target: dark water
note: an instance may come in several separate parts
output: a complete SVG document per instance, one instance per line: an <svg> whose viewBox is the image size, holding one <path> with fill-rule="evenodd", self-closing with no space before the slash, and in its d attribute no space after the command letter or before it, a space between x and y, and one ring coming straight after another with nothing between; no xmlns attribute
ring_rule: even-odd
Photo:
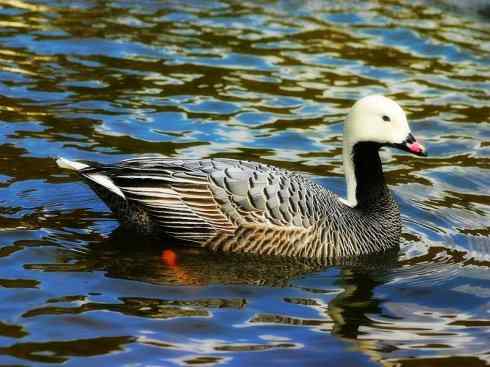
<svg viewBox="0 0 490 367"><path fill-rule="evenodd" d="M490 364L490 197L488 191L490 179L490 25L476 0L474 9L452 3L387 1L342 3L323 1L164 1L113 1L32 2L1 0L0 15L0 366L37 366L63 363L67 366L276 365L393 366L482 366ZM176 267L161 261L161 249L174 243L152 244L116 231L117 224L91 191L73 176L56 168L53 156L111 162L145 152L184 157L227 157L258 160L315 175L321 183L340 193L345 193L341 163L341 121L355 99L372 92L390 95L407 109L414 133L425 140L431 156L420 160L392 150L384 153L386 174L401 204L405 228L400 252L337 265L276 258L214 254L193 249L177 249Z"/></svg>

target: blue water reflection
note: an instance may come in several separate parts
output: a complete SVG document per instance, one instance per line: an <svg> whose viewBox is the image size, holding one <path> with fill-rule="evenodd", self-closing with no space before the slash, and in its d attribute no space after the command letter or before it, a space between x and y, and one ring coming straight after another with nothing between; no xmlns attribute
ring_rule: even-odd
<svg viewBox="0 0 490 367"><path fill-rule="evenodd" d="M407 2L261 1L69 2L13 0L0 4L0 180L0 365L129 365L134 366L279 364L283 365L396 366L481 366L489 364L488 339L490 295L489 184L490 131L488 95L490 91L488 15L482 2ZM55 156L110 162L144 153L187 158L224 157L265 162L304 173L341 195L345 195L341 151L342 121L354 100L371 92L390 95L406 108L414 133L426 143L430 156L420 160L388 149L382 153L387 178L400 204L404 225L400 250L373 258L349 260L336 263L213 253L139 238L120 231L116 221L88 187L56 166ZM176 266L162 260L162 248L176 251Z"/></svg>

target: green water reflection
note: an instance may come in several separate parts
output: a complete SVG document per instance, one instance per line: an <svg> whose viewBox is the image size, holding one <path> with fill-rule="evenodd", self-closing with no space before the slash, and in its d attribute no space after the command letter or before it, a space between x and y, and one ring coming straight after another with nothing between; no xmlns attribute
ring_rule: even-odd
<svg viewBox="0 0 490 367"><path fill-rule="evenodd" d="M0 0L0 365L8 365L190 365L258 365L278 363L284 365L483 366L489 364L489 256L490 103L490 37L486 2L311 1L76 1L72 2ZM404 227L401 250L385 256L328 263L248 256L232 256L176 247L175 243L148 243L116 230L117 224L90 190L55 166L54 156L110 162L137 154L149 153L191 158L222 157L261 161L308 174L338 193L345 194L341 161L342 120L355 99L372 92L393 96L407 111L415 134L424 138L431 156L418 160L396 151L383 152L387 178L401 205ZM161 260L161 249L172 248L177 256L176 267Z"/></svg>

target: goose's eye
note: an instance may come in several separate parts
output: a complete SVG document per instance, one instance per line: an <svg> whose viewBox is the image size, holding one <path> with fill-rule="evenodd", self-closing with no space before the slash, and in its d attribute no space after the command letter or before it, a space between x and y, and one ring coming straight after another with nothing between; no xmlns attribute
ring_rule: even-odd
<svg viewBox="0 0 490 367"><path fill-rule="evenodd" d="M383 115L382 118L384 121L389 122L391 121L390 117L386 115Z"/></svg>

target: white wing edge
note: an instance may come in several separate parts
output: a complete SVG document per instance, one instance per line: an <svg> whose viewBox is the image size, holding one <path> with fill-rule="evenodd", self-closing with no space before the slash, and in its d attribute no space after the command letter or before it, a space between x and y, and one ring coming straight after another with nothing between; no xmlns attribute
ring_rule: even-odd
<svg viewBox="0 0 490 367"><path fill-rule="evenodd" d="M83 176L97 184L103 187L124 199L126 198L123 192L114 183L108 176L99 173L87 174L82 174ZM64 158L58 158L56 161L59 167L67 169L76 171L78 172L83 169L89 167L87 164L82 163L68 160Z"/></svg>
<svg viewBox="0 0 490 367"><path fill-rule="evenodd" d="M61 157L56 160L57 165L62 168L72 170L79 171L85 168L90 167L86 164L68 160L64 158Z"/></svg>

